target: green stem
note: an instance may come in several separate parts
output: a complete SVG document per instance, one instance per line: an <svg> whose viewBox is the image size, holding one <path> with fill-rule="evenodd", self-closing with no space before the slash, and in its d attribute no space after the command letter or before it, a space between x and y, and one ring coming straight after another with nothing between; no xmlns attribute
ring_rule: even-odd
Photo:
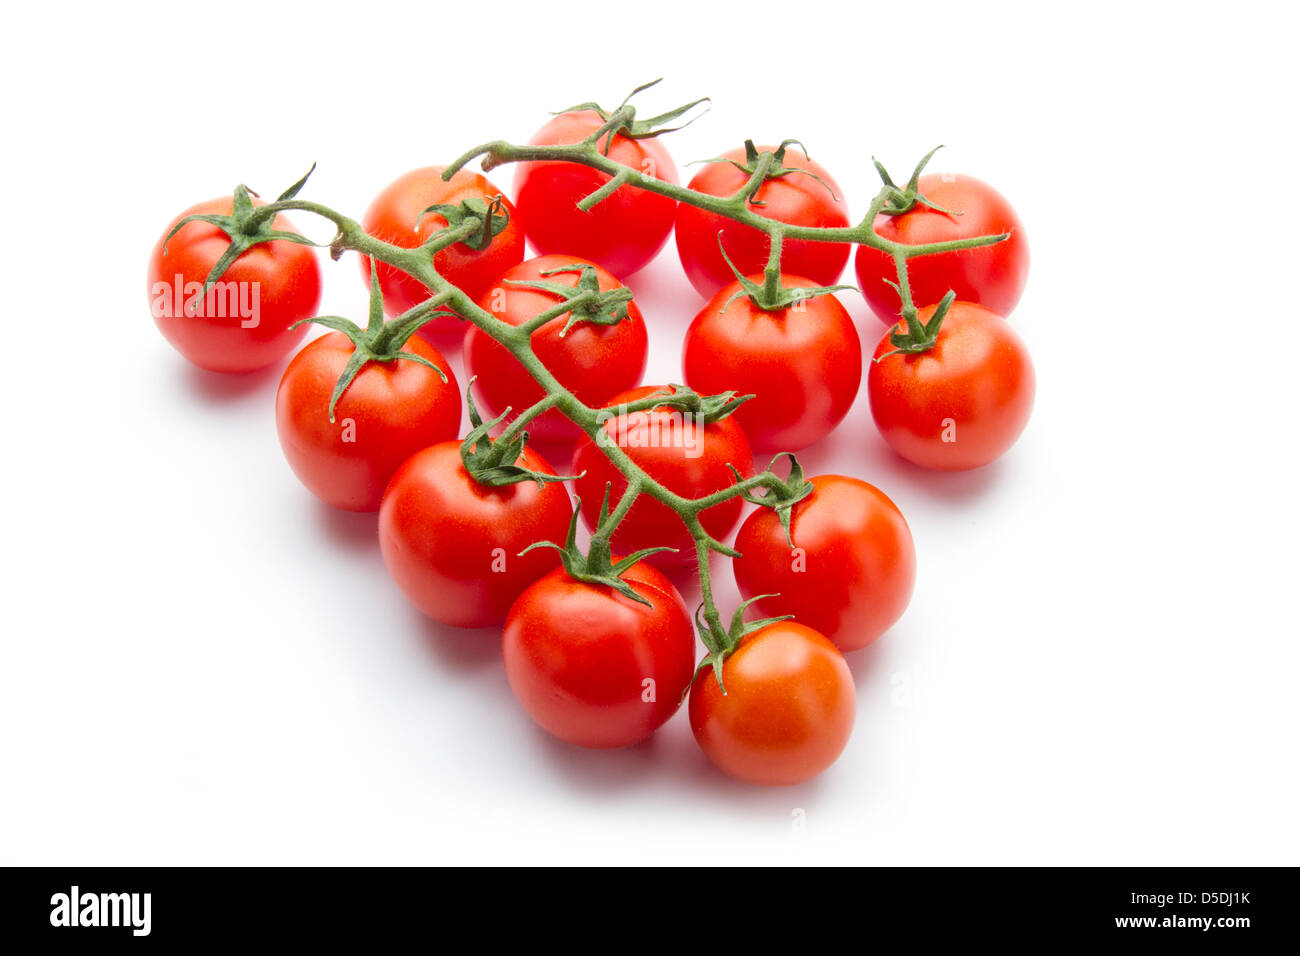
<svg viewBox="0 0 1300 956"><path fill-rule="evenodd" d="M727 635L714 599L709 562L710 551L731 552L707 532L700 520L700 512L759 487L778 488L782 480L770 470L695 500L678 495L650 476L616 444L599 440L608 411L587 406L562 385L532 351L531 335L537 329L581 304L581 298L560 303L518 328L497 318L437 272L432 255L473 235L483 225L470 218L455 228L436 231L420 246L410 250L372 237L356 221L318 203L293 198L270 203L256 211L265 220L284 210L311 212L333 223L338 232L331 244L332 251L353 250L408 273L426 285L434 296L508 350L543 390L546 396L511 421L501 438L509 441L537 416L555 407L590 437L628 482L623 496L592 538L607 548L609 537L640 495L645 494L679 514L694 541L702 596L702 612L710 633L700 635L707 645L721 645ZM719 197L666 182L606 157L599 141L633 117L629 107L615 111L601 128L580 143L556 145L515 145L501 140L483 144L459 158L443 173L446 179L478 156L485 171L508 162L553 160L580 163L610 176L610 181L583 201L582 208L590 208L626 184L723 216L766 233L772 242L763 284L766 292L779 292L782 245L786 239L862 245L879 250L892 257L897 267L899 292L909 329L919 324L907 277L909 258L993 244L1006 236L989 236L912 246L885 239L875 231L875 220L893 193L889 187L882 189L859 224L846 227L812 227L782 223L756 213L749 203L770 172L773 154L764 151L746 183L731 196Z"/></svg>

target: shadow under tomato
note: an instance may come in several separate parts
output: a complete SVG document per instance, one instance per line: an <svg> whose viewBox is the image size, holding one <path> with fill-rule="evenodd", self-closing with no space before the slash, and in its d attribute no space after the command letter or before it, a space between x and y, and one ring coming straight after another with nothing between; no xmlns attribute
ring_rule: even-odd
<svg viewBox="0 0 1300 956"><path fill-rule="evenodd" d="M629 747L610 750L595 750L572 746L533 726L534 742L559 778L576 790L589 795L605 796L633 791L643 795L648 788L661 787L666 791L679 792L684 788L726 810L729 815L739 814L754 820L771 819L775 825L785 825L793 808L810 806L822 786L821 777L792 787L759 787L733 779L713 766L694 741L685 705L648 740Z"/></svg>
<svg viewBox="0 0 1300 956"><path fill-rule="evenodd" d="M500 665L502 654L502 626L474 628L459 628L447 625L429 618L409 604L407 608L412 632L416 635L422 647L440 668L460 673L479 672L486 668ZM395 599L404 601L394 586Z"/></svg>
<svg viewBox="0 0 1300 956"><path fill-rule="evenodd" d="M661 772L666 761L664 751L657 734L645 741L628 747L602 750L579 747L554 737L530 721L531 743L554 769L557 778L583 792L604 794L642 788L648 779Z"/></svg>
<svg viewBox="0 0 1300 956"><path fill-rule="evenodd" d="M881 478L893 484L916 488L934 500L965 505L980 499L998 485L1003 462L999 459L979 468L966 471L943 471L924 468L907 461L897 455L877 436L869 452L871 463L869 474L887 474L888 478ZM888 493L888 486L879 486ZM868 477L873 484L880 484ZM1014 448L1007 453L1014 454Z"/></svg>
<svg viewBox="0 0 1300 956"><path fill-rule="evenodd" d="M363 553L378 551L378 512L352 512L336 508L315 498L318 521L331 546L338 547L350 552Z"/></svg>
<svg viewBox="0 0 1300 956"><path fill-rule="evenodd" d="M288 357L262 369L240 373L224 373L205 370L182 359L178 360L186 391L198 398L203 403L213 405L228 405L259 394L273 395L287 361Z"/></svg>
<svg viewBox="0 0 1300 956"><path fill-rule="evenodd" d="M855 685L860 692L864 684L875 680L880 666L889 653L883 646L885 642L890 640L892 629L865 647L857 650L845 652L844 656L854 680Z"/></svg>

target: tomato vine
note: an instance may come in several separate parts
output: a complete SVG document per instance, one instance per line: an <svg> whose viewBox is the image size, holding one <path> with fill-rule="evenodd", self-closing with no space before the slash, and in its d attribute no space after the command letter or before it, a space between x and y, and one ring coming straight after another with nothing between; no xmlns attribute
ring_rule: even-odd
<svg viewBox="0 0 1300 956"><path fill-rule="evenodd" d="M456 313L508 350L543 390L545 397L513 418L496 441L507 448L520 446L524 427L534 418L554 407L591 437L628 484L611 511L608 500L592 537L591 573L601 579L627 562L609 563L609 543L612 532L640 495L650 496L678 514L693 539L702 599L697 626L721 685L721 663L744 631L739 611L726 627L713 595L709 559L712 552L734 557L738 552L710 534L699 519L702 511L737 497L776 510L785 524L792 504L808 494L802 471L792 455L785 478L772 471L780 456L765 471L701 498L684 498L653 478L615 443L599 440L610 411L587 406L564 387L532 351L531 334L542 325L564 314L594 313L619 304L590 283L581 283L554 306L520 327L499 319L437 271L432 254L458 243L476 247L500 227L500 203L430 208L449 222L416 247L404 248L369 235L358 221L319 203L297 197L307 177L273 202L243 211L239 234L255 242L278 213L299 210L331 221L337 232L328 245L335 260L349 250L407 273L428 287L436 307ZM750 200L769 177L784 174L780 151L750 149L746 181L732 196L714 196L664 181L609 157L609 142L617 135L644 139L665 133L699 101L646 120L638 119L635 106L627 101L611 112L598 111L605 121L581 142L556 145L515 144L502 140L485 143L457 158L441 175L447 180L478 157L485 172L503 164L530 161L560 161L586 165L610 178L577 205L589 211L625 184L712 212L766 233L771 245L762 285L750 282L742 287L760 309L789 306L791 297L781 284L781 250L786 239L853 244L877 249L894 259L905 332L896 329L891 339L897 352L919 352L933 346L947 303L924 325L910 294L907 263L911 258L991 245L1008 237L1006 233L918 245L895 243L874 231L878 215L901 215L919 204L931 205L917 188L920 175L934 150L920 162L906 185L898 187L879 163L875 163L884 184L857 225L842 227L801 226L770 219L753 210ZM744 399L731 394L704 397L678 385L674 391L631 404L624 412L666 405L707 419L726 416ZM487 482L527 480L504 455L496 455L479 473ZM489 451L488 424L472 431L464 454L482 457ZM793 291L819 295L833 288ZM208 281L220 278L216 268Z"/></svg>

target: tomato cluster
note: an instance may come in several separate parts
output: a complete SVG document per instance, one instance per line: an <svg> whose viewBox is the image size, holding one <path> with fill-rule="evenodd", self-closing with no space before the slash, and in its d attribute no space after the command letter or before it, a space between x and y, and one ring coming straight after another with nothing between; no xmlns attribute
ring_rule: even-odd
<svg viewBox="0 0 1300 956"><path fill-rule="evenodd" d="M834 473L805 479L792 454L787 477L755 469L754 450L788 453L819 443L843 422L866 374L869 403L882 439L906 461L937 470L975 469L999 457L1018 439L1033 406L1034 372L1023 344L1006 320L1026 282L1028 258L1022 226L1005 198L977 179L950 175L915 177L906 191L888 184L871 227L887 243L860 242L853 267L868 305L889 326L868 354L836 289L851 252L848 240L817 241L807 229L854 236L844 195L830 172L792 143L725 152L680 189L673 160L654 132L585 106L559 115L533 136L534 148L594 142L601 156L635 173L612 182L609 171L535 150L516 169L513 204L485 176L434 165L406 173L380 192L359 227L401 253L355 240L373 301L365 330L339 317L315 317L321 287L317 259L283 214L241 194L188 209L160 239L148 267L155 319L167 339L193 363L214 371L241 372L275 363L298 345L310 319L332 330L302 347L283 370L274 414L285 458L307 489L335 508L376 512L382 557L400 591L424 614L449 627L501 627L506 677L518 701L544 731L580 747L623 747L648 738L689 699L689 724L707 759L733 778L769 786L799 783L827 769L844 749L855 721L855 686L844 655L873 643L902 616L912 595L917 560L910 528L891 498L866 481ZM654 258L674 231L683 273L706 299L682 344L683 385L644 385L650 330L624 279ZM725 630L709 596L693 621L675 576L724 552L745 603ZM257 316L202 307L223 284L255 284ZM466 296L449 308L411 270L424 261ZM783 242L775 270L774 235L763 219L805 231ZM447 354L461 345L468 382L458 382ZM1001 243L953 248L952 241L1001 234ZM899 249L949 242L948 251L904 256ZM472 431L461 435L462 391L466 386ZM592 534L588 552L577 547L579 516ZM549 451L526 447L525 426ZM697 669L696 627L708 653ZM578 205L608 184L595 206Z"/></svg>

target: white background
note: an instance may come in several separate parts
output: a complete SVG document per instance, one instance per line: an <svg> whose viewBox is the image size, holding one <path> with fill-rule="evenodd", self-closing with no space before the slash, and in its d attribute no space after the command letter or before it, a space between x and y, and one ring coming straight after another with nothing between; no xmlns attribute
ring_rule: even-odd
<svg viewBox="0 0 1300 956"><path fill-rule="evenodd" d="M1295 12L1281 4L1185 5L768 4L538 5L278 5L13 7L4 30L4 295L4 619L0 669L0 862L49 864L379 862L1297 863L1296 366ZM537 732L506 688L494 632L443 632L406 605L381 566L371 517L332 513L299 487L279 453L271 408L279 370L234 380L191 370L149 320L144 277L148 249L171 216L242 181L271 195L320 162L305 195L358 217L376 191L399 174L497 136L525 140L551 110L592 98L614 104L640 81L667 76L643 101L649 112L710 94L713 112L667 142L681 165L740 143L798 137L834 173L859 216L874 191L873 152L901 174L933 144L948 143L931 168L970 172L999 186L1021 212L1034 253L1028 291L1012 320L1036 359L1040 395L1022 442L997 465L966 475L927 474L893 459L873 430L864 394L835 436L804 456L810 473L841 470L879 484L909 517L919 550L919 584L907 616L875 648L852 656L860 712L848 751L821 779L790 790L749 790L712 771L679 714L651 743L619 753L578 752ZM632 283L652 331L651 381L677 378L680 334L701 304L678 270L673 246ZM364 315L364 290L352 258L325 268L323 312ZM856 296L844 297L867 339L883 331ZM298 225L323 240L330 230L298 216Z"/></svg>

